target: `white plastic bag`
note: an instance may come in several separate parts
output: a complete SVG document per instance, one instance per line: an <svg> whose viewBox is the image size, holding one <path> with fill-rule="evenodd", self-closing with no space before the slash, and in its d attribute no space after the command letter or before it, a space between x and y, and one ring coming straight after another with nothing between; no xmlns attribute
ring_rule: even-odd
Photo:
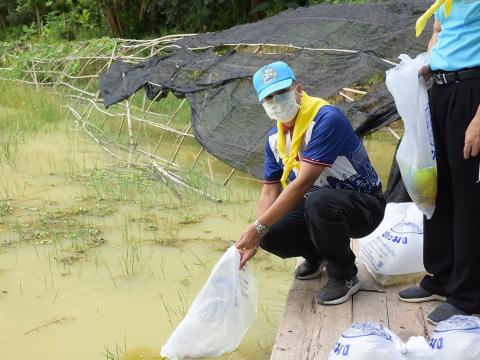
<svg viewBox="0 0 480 360"><path fill-rule="evenodd" d="M404 123L405 132L398 149L396 157L404 184L412 200L427 217L431 218L434 211L437 188L437 174L435 150L431 122L426 82L418 73L419 69L428 63L428 54L424 53L413 59L406 55L400 55L401 63L386 72L386 86L394 98L397 110Z"/></svg>
<svg viewBox="0 0 480 360"><path fill-rule="evenodd" d="M438 352L440 360L480 360L480 319L474 316L463 316L457 315L439 323L433 333L430 342L430 347Z"/></svg>
<svg viewBox="0 0 480 360"><path fill-rule="evenodd" d="M424 273L425 269L423 263L423 215L413 203L388 203L385 212L384 219L374 232L363 238L359 239L360 245L360 256L367 269L377 281L383 285L388 285L397 284L408 281Z"/></svg>
<svg viewBox="0 0 480 360"><path fill-rule="evenodd" d="M218 356L224 353L234 351L239 345L243 337L256 318L257 300L257 293L255 277L251 271L245 267L241 270L239 269L240 255L236 247L232 245L214 267L206 283L195 299L185 317L175 330L161 350L161 355L171 360L212 356Z"/></svg>
<svg viewBox="0 0 480 360"><path fill-rule="evenodd" d="M437 360L434 352L423 337L412 337L406 344L394 333L380 324L371 322L352 323L351 327L344 331L333 348L329 355L328 360L433 360Z"/></svg>

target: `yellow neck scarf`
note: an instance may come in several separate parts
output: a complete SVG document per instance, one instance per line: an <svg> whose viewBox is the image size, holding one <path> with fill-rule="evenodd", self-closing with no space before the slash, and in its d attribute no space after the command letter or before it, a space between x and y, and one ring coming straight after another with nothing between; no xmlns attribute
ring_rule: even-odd
<svg viewBox="0 0 480 360"><path fill-rule="evenodd" d="M417 20L416 25L416 36L419 37L423 31L428 21L432 16L436 10L440 8L441 5L445 4L444 10L446 18L450 15L453 3L453 0L436 0L436 2Z"/></svg>
<svg viewBox="0 0 480 360"><path fill-rule="evenodd" d="M304 135L307 130L320 109L329 103L321 98L311 97L305 92L303 92L300 108L297 114L294 127L291 144L288 157L286 153L286 135L282 123L277 122L278 135L277 140L277 148L284 165L284 169L281 182L284 189L286 186L286 182L291 171L294 167L298 171L300 167L300 163L295 159L297 158Z"/></svg>

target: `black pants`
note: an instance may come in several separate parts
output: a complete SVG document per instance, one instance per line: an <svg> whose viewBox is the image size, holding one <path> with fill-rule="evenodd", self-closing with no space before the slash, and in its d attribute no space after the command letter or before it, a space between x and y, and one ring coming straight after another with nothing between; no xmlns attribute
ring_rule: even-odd
<svg viewBox="0 0 480 360"><path fill-rule="evenodd" d="M354 191L337 189L319 189L310 193L307 199L302 198L290 212L271 227L267 235L263 237L260 246L265 250L283 258L295 257L300 256L310 261L317 261L323 258L328 260L327 271L330 278L341 279L351 278L357 274L357 268L354 262L356 258L350 247L350 237L359 238L370 234L380 223L383 218L385 209L385 201L382 195L370 195Z"/></svg>
<svg viewBox="0 0 480 360"><path fill-rule="evenodd" d="M473 118L480 103L480 78L446 85L434 85L429 95L432 124L436 149L438 173L438 190L435 210L431 219L424 222L424 262L426 270L433 276L426 276L420 284L426 290L447 297L447 301L460 309L470 313L480 313L480 183L476 183L479 176L479 157L464 159L463 152L466 129Z"/></svg>

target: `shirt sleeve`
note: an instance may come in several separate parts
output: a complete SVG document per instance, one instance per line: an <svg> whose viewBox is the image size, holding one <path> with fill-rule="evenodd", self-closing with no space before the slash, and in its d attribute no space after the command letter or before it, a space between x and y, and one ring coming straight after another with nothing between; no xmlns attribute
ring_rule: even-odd
<svg viewBox="0 0 480 360"><path fill-rule="evenodd" d="M268 137L267 139L265 149L264 172L264 178L263 176L264 183L275 183L280 181L283 173L283 170L276 160L270 145Z"/></svg>
<svg viewBox="0 0 480 360"><path fill-rule="evenodd" d="M302 154L302 161L329 167L332 166L338 156L344 152L344 143L352 136L353 130L345 115L339 109L334 109L327 112L317 120L312 130L311 138Z"/></svg>

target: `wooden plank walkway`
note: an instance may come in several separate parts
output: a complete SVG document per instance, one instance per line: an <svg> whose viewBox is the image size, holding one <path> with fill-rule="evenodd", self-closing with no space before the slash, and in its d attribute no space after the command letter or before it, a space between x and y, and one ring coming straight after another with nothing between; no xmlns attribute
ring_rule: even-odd
<svg viewBox="0 0 480 360"><path fill-rule="evenodd" d="M393 331L404 340L415 335L422 335L428 337L434 328L426 320L426 315L439 303L431 302L419 304L410 304L398 301L398 290L414 285L415 281L397 286L393 286L385 288L377 284L370 275L363 264L357 264L361 283L361 290L344 304L333 306L324 306L313 303L312 297L328 280L325 272L320 279L310 280L293 280L287 299L283 319L280 325L270 360L325 360L342 332L353 322L366 321L373 321L381 323Z"/></svg>

